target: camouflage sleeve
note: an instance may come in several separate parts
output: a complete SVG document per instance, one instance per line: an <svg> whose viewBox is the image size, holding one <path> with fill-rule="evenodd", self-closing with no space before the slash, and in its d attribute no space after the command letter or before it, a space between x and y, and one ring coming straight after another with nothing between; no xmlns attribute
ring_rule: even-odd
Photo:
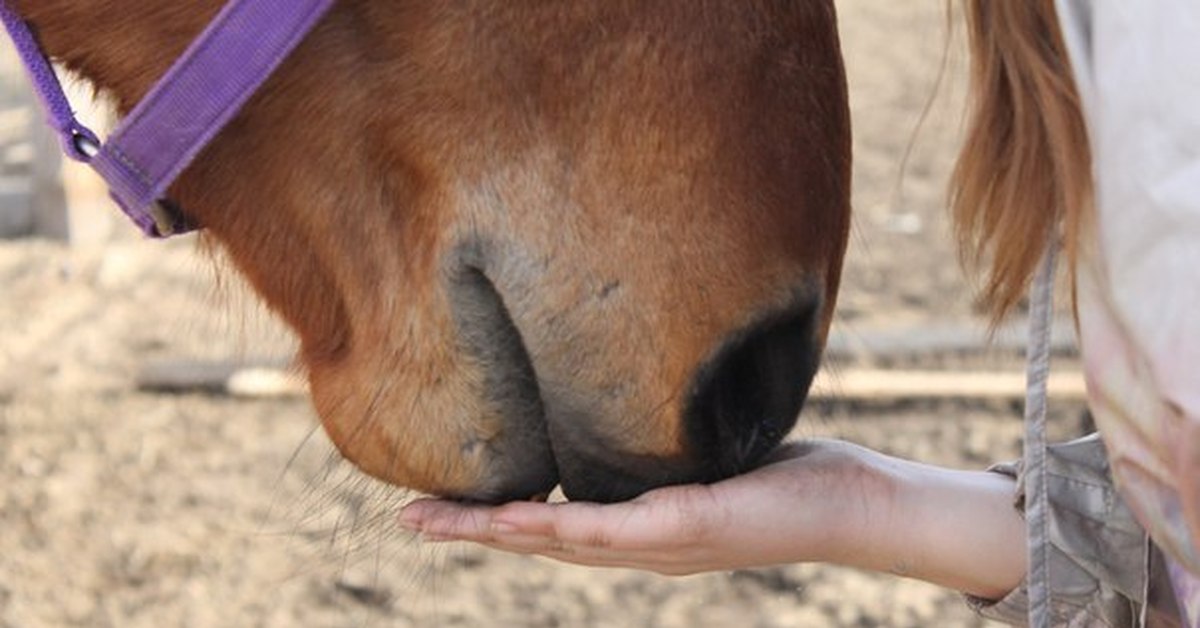
<svg viewBox="0 0 1200 628"><path fill-rule="evenodd" d="M1179 626L1177 611L1163 560L1113 486L1104 444L1096 434L1079 440L1049 446L1047 462L1050 509L1049 537L1035 541L1049 545L1051 589L1054 625L1127 627L1134 626ZM1027 590L1024 583L1000 600L986 600L967 596L968 604L981 616L1014 625L1025 625L1028 608ZM1017 479L1015 506L1023 512L1024 496L1020 462L996 465L989 470Z"/></svg>

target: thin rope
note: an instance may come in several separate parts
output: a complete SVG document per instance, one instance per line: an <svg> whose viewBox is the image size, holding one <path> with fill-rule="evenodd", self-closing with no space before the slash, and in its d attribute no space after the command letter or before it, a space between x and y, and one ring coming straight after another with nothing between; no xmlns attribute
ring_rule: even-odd
<svg viewBox="0 0 1200 628"><path fill-rule="evenodd" d="M1046 421L1048 401L1047 384L1049 375L1054 283L1057 252L1057 244L1052 242L1046 251L1036 276L1031 295L1031 304L1027 362L1027 388L1025 410L1024 473L1025 491L1025 509L1027 529L1029 624L1030 628L1050 628L1052 624L1052 609L1049 566L1049 509L1046 468Z"/></svg>

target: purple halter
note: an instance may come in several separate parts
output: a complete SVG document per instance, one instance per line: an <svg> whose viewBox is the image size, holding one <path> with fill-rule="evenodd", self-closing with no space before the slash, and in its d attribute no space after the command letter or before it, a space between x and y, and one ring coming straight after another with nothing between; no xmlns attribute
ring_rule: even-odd
<svg viewBox="0 0 1200 628"><path fill-rule="evenodd" d="M0 0L0 15L29 74L50 125L59 133L66 155L88 164L107 182L112 197L130 219L150 237L166 237L193 229L174 205L165 199L166 190L315 26L335 0L230 0L204 31L104 142L77 120L49 61L27 24L11 6L9 0Z"/></svg>

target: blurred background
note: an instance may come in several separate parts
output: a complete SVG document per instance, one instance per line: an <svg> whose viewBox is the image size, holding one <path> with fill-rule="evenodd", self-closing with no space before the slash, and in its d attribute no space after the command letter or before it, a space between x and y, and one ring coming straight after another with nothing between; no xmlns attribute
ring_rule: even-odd
<svg viewBox="0 0 1200 628"><path fill-rule="evenodd" d="M397 505L409 497L360 477L334 454L288 366L294 343L215 254L191 236L160 242L143 240L125 221L89 172L59 158L56 139L44 130L12 52L0 47L0 626L739 626L983 626L954 593L920 583L829 566L803 565L675 578L618 570L589 570L457 545L421 546L392 524ZM827 366L795 436L837 436L920 461L973 469L1020 456L1021 322L1000 330L990 346L949 235L943 192L960 130L965 62L961 33L947 37L946 1L838 1L855 125L855 224ZM1065 377L1051 420L1062 436L1082 429L1070 325L1058 334L1055 369ZM71 94L84 119L102 128L111 117L83 85Z"/></svg>

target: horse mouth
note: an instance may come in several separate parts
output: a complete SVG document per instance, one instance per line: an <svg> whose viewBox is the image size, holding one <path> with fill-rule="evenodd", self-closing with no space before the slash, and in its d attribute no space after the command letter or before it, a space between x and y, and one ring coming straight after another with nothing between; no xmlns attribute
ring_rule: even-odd
<svg viewBox="0 0 1200 628"><path fill-rule="evenodd" d="M609 324L580 314L590 306L585 302L547 327L546 317L560 316L559 311L528 309L540 289L514 273L494 244L470 239L456 247L444 276L459 347L480 377L477 396L469 405L480 409L479 425L486 436L463 444L461 455L477 457L478 476L467 492L453 497L488 503L527 499L547 493L559 484L567 498L603 502L625 500L662 485L717 481L753 468L795 425L817 367L822 346L823 293L814 281L803 280L775 296L773 304L733 329L721 331L684 376L684 389L673 405L665 406L649 395L638 395L636 375L607 369L613 348L596 346L605 339L622 342L605 333L575 335L581 328L573 314L600 326ZM657 414L636 426L626 418L652 406ZM614 392L597 384L615 385Z"/></svg>
<svg viewBox="0 0 1200 628"><path fill-rule="evenodd" d="M481 477L461 499L491 503L530 499L547 493L560 483L567 498L604 502L625 500L662 485L721 480L754 467L794 426L820 360L820 295L810 284L799 287L770 316L763 316L721 340L717 349L690 374L688 401L677 409L683 433L680 451L673 453L637 453L606 428L629 409L619 405L606 407L604 396L579 388L576 378L539 377L536 361L504 298L478 257L469 253L460 257L447 285L461 349L482 372L481 403L491 436L485 441L473 441L463 448L464 455L480 456ZM542 376L556 375L553 367Z"/></svg>
<svg viewBox="0 0 1200 628"><path fill-rule="evenodd" d="M688 392L676 410L683 433L680 454L641 454L611 444L611 438L592 427L598 423L586 404L578 404L578 395L556 393L553 389L544 388L551 439L557 458L563 492L568 498L599 502L624 501L663 485L716 482L756 468L795 426L817 368L822 344L818 337L820 303L810 286L803 286L780 308L720 338L717 348L688 375Z"/></svg>

